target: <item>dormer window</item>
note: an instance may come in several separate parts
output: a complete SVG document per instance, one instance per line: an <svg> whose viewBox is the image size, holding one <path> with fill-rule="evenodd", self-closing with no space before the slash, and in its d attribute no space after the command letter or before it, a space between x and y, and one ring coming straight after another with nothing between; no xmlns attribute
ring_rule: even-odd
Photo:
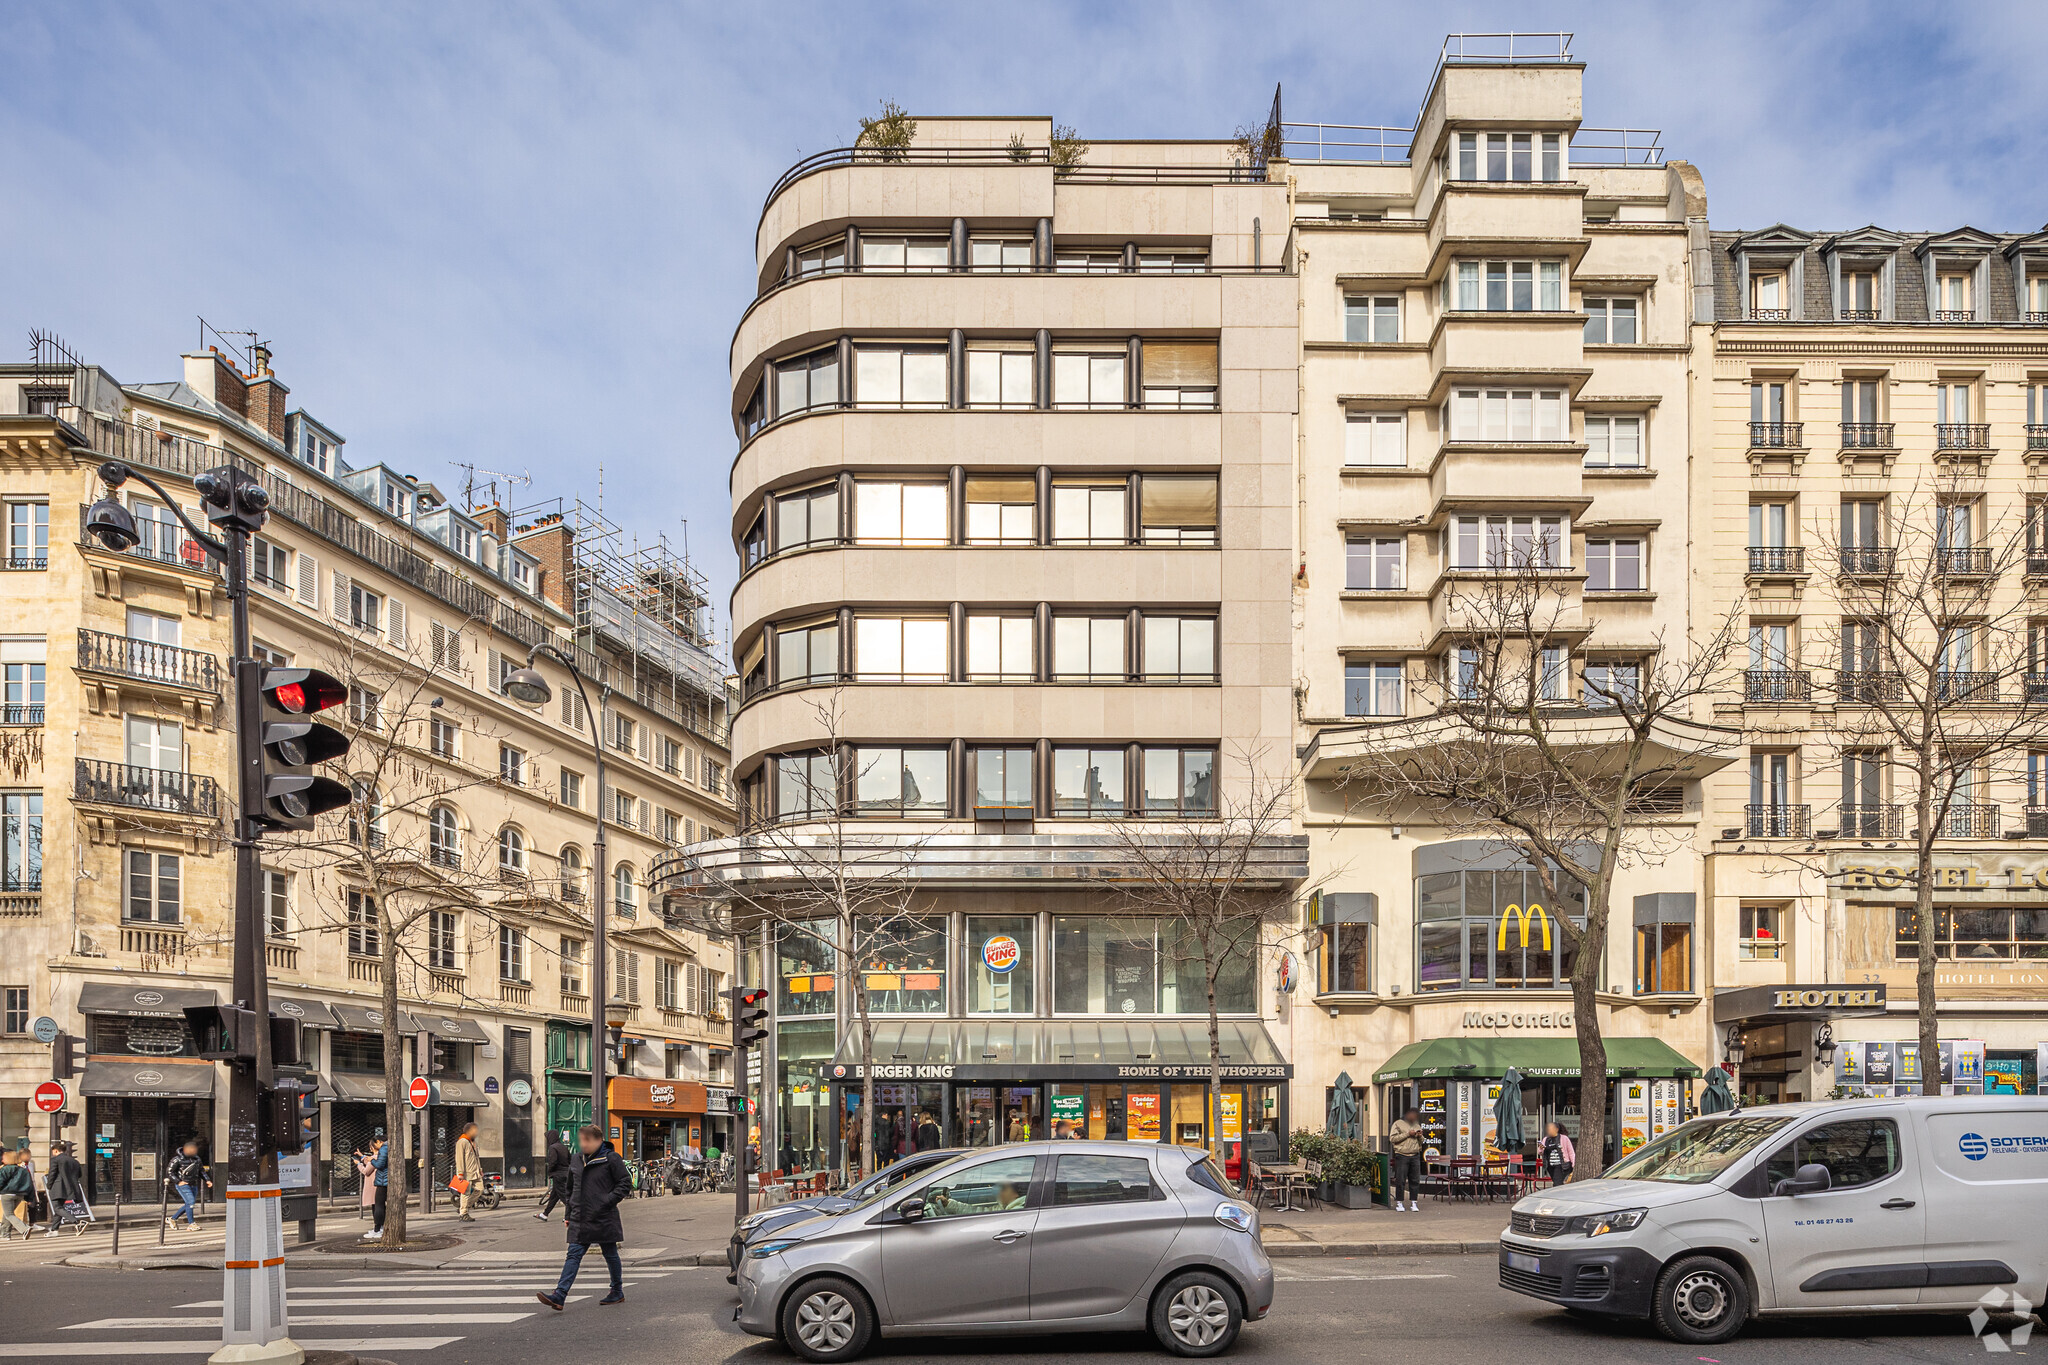
<svg viewBox="0 0 2048 1365"><path fill-rule="evenodd" d="M461 558L474 560L476 556L476 537L473 529L451 519L449 542L451 549Z"/></svg>
<svg viewBox="0 0 2048 1365"><path fill-rule="evenodd" d="M1877 321L1880 317L1879 303L1880 293L1877 273L1872 270L1856 270L1842 273L1839 318L1845 321Z"/></svg>
<svg viewBox="0 0 2048 1365"><path fill-rule="evenodd" d="M409 515L410 496L404 488L392 482L386 482L383 491L383 502L385 510L394 516L403 519Z"/></svg>
<svg viewBox="0 0 2048 1365"><path fill-rule="evenodd" d="M1766 321L1790 320L1788 278L1783 270L1767 270L1751 274L1750 316L1753 320Z"/></svg>
<svg viewBox="0 0 2048 1365"><path fill-rule="evenodd" d="M528 593L533 592L534 576L534 566L529 562L515 556L512 561L511 576L515 586Z"/></svg>
<svg viewBox="0 0 2048 1365"><path fill-rule="evenodd" d="M1934 314L1934 320L1938 322L1966 322L1975 320L1973 280L1971 273L1960 271L1943 271L1937 275Z"/></svg>
<svg viewBox="0 0 2048 1365"><path fill-rule="evenodd" d="M2026 280L2024 307L2024 321L2032 323L2048 322L2048 274L2030 274Z"/></svg>
<svg viewBox="0 0 2048 1365"><path fill-rule="evenodd" d="M309 428L302 428L301 457L304 463L324 474L331 473L333 448L331 443L320 437Z"/></svg>

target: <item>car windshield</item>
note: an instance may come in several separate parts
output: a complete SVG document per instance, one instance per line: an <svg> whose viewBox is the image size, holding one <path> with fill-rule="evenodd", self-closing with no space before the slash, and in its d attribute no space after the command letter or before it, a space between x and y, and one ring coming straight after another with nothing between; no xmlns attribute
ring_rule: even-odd
<svg viewBox="0 0 2048 1365"><path fill-rule="evenodd" d="M1696 1184L1709 1182L1735 1162L1759 1147L1792 1120L1785 1116L1750 1115L1723 1119L1695 1120L1663 1136L1615 1164L1604 1173L1606 1178Z"/></svg>
<svg viewBox="0 0 2048 1365"><path fill-rule="evenodd" d="M891 1167L870 1178L875 1181L871 1188L858 1192L858 1201L847 1212L853 1212L870 1206L889 1196L903 1183L909 1179L924 1176L956 1164L964 1154L958 1154L899 1174Z"/></svg>

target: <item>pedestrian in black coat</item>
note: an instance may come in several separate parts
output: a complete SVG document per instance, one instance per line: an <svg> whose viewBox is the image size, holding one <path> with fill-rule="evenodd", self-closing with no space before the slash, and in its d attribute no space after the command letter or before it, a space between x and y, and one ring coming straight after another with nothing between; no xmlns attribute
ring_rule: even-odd
<svg viewBox="0 0 2048 1365"><path fill-rule="evenodd" d="M551 1134L546 1154L545 1175L549 1189L535 1218L545 1221L555 1207L567 1203L570 1194L571 1176L570 1172L571 1160L570 1153L560 1138Z"/></svg>
<svg viewBox="0 0 2048 1365"><path fill-rule="evenodd" d="M562 1309L577 1276L582 1259L593 1243L601 1249L610 1275L610 1292L599 1304L607 1306L623 1302L623 1269L617 1246L624 1236L618 1205L632 1193L631 1177L623 1161L595 1125L584 1125L579 1132L579 1153L571 1159L572 1187L568 1202L567 1221L568 1248L562 1273L554 1293L538 1292L536 1298L558 1311Z"/></svg>

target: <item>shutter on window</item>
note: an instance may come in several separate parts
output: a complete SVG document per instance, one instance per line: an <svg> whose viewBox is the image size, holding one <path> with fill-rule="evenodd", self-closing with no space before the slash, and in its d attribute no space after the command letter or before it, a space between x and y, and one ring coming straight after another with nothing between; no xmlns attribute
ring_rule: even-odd
<svg viewBox="0 0 2048 1365"><path fill-rule="evenodd" d="M319 580L317 559L302 552L297 556L297 594L300 604L315 611L318 607L318 588Z"/></svg>
<svg viewBox="0 0 2048 1365"><path fill-rule="evenodd" d="M501 654L495 650L489 650L487 654L487 669L486 680L488 690L494 693L500 692L501 670Z"/></svg>
<svg viewBox="0 0 2048 1365"><path fill-rule="evenodd" d="M638 755L642 761L651 761L653 749L653 737L650 727L643 725L636 727L637 733Z"/></svg>
<svg viewBox="0 0 2048 1365"><path fill-rule="evenodd" d="M638 828L649 831L652 827L650 802L642 799L638 804Z"/></svg>
<svg viewBox="0 0 2048 1365"><path fill-rule="evenodd" d="M408 642L406 609L403 603L393 598L387 600L387 639L394 648L402 651L409 648Z"/></svg>
<svg viewBox="0 0 2048 1365"><path fill-rule="evenodd" d="M685 845L695 842L693 821L686 818L683 822L683 842Z"/></svg>
<svg viewBox="0 0 2048 1365"><path fill-rule="evenodd" d="M576 706L579 696L571 687L564 687L561 696L561 721L564 725L580 729L576 720Z"/></svg>
<svg viewBox="0 0 2048 1365"><path fill-rule="evenodd" d="M1214 342L1148 341L1143 346L1143 383L1147 386L1217 386L1219 371L1218 345Z"/></svg>
<svg viewBox="0 0 2048 1365"><path fill-rule="evenodd" d="M347 575L337 571L333 575L333 594L330 606L333 619L345 621L350 618L350 581Z"/></svg>

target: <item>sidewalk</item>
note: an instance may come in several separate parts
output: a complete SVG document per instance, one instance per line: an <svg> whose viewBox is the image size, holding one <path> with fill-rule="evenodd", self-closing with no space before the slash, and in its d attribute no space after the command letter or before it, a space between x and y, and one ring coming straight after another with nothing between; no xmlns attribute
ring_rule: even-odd
<svg viewBox="0 0 2048 1365"><path fill-rule="evenodd" d="M1383 1207L1355 1211L1327 1205L1312 1212L1261 1209L1262 1241L1270 1257L1456 1254L1494 1254L1508 1220L1509 1204L1450 1202L1427 1198L1420 1212L1397 1212Z"/></svg>

